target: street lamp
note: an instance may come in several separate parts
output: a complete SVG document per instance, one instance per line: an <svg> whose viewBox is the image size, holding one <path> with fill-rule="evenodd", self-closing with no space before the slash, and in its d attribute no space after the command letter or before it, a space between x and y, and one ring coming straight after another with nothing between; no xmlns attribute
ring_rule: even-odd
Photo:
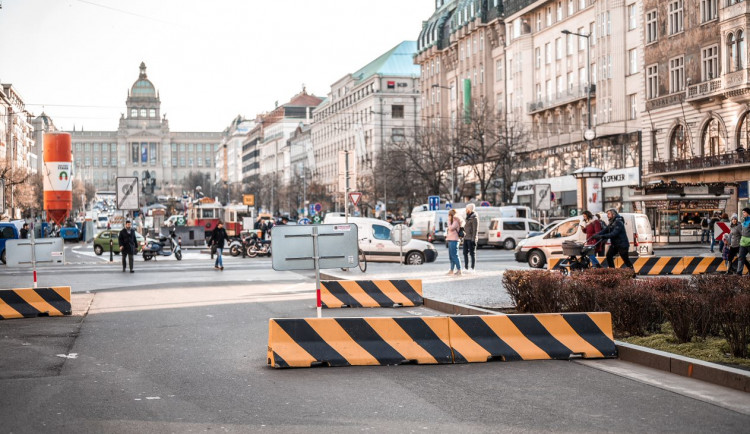
<svg viewBox="0 0 750 434"><path fill-rule="evenodd" d="M584 133L584 138L587 142L588 165L591 166L592 162L591 151L592 141L595 137L595 133L592 129L591 120L591 92L592 86L591 82L590 59L590 40L591 34L582 34L571 32L567 30L562 30L561 33L568 35L572 35L586 39L587 64L586 62L587 78L586 92L587 96L587 129Z"/></svg>
<svg viewBox="0 0 750 434"><path fill-rule="evenodd" d="M454 140L451 141L451 152L450 156L451 174L451 184L450 199L451 203L454 202L455 184L456 172L455 174L454 155L455 142L457 139L457 127L458 105L458 99L456 95L456 124L453 125L454 134L455 134ZM440 88L447 89L453 91L452 87L443 86L438 84L433 84L430 88ZM450 97L453 95L449 95L449 99Z"/></svg>

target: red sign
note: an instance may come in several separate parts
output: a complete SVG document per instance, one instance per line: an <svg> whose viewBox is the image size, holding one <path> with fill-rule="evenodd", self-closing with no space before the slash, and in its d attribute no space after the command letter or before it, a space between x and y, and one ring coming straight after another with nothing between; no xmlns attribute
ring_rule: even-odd
<svg viewBox="0 0 750 434"><path fill-rule="evenodd" d="M730 233L729 223L720 221L715 223L714 236L716 241L721 241L722 238L724 234L726 234Z"/></svg>
<svg viewBox="0 0 750 434"><path fill-rule="evenodd" d="M360 192L350 192L349 194L349 198L353 205L356 206L357 206L362 196L362 193Z"/></svg>
<svg viewBox="0 0 750 434"><path fill-rule="evenodd" d="M395 81L388 81L387 84L387 88L390 89L395 89Z"/></svg>

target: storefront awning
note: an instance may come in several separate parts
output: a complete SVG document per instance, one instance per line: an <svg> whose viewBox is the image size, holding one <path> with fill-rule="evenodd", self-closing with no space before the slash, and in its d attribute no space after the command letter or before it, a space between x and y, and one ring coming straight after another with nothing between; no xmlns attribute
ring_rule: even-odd
<svg viewBox="0 0 750 434"><path fill-rule="evenodd" d="M628 199L631 201L652 201L675 200L721 200L730 199L730 195L712 195L708 194L692 195L668 194L657 194L655 195L633 195Z"/></svg>

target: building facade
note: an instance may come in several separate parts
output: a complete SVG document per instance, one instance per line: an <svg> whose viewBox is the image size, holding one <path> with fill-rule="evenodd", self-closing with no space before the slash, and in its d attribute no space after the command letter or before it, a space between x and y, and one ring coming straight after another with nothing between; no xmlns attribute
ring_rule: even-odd
<svg viewBox="0 0 750 434"><path fill-rule="evenodd" d="M413 63L416 47L416 41L404 41L355 72L347 74L332 85L327 97L314 112L311 132L314 154L316 181L324 185L333 202L343 203L344 192L339 190L339 153L343 151L354 151L356 163L356 179L350 187L364 193L362 200L362 205L374 209L377 202L384 202L384 187L388 180L378 178L374 170L377 157L390 142L402 141L413 135L419 124L420 109L419 92L419 67Z"/></svg>
<svg viewBox="0 0 750 434"><path fill-rule="evenodd" d="M72 136L75 170L81 180L92 183L99 191L112 191L115 187L115 179L119 176L138 176L143 193L150 195L178 196L183 194L183 183L191 172L201 173L210 184L216 182L215 157L222 140L222 132L171 132L166 115L162 115L159 95L153 83L148 79L145 64L141 63L139 76L128 92L126 103L126 112L120 116L118 131L70 131Z"/></svg>
<svg viewBox="0 0 750 434"><path fill-rule="evenodd" d="M239 185L243 182L243 145L249 133L255 126L255 121L245 119L241 116L237 116L223 132L219 149L215 156L215 173L214 178L218 184Z"/></svg>
<svg viewBox="0 0 750 434"><path fill-rule="evenodd" d="M0 158L12 168L37 174L40 157L37 152L32 121L32 116L26 109L24 101L18 90L11 84L0 84Z"/></svg>
<svg viewBox="0 0 750 434"><path fill-rule="evenodd" d="M750 7L747 2L708 0L699 0L693 8L681 1L662 1L644 0L644 34L646 103L643 119L645 185L641 192L641 207L655 225L658 240L689 242L700 240L700 219L706 214L718 212L731 214L748 205L748 181L750 177L750 160L746 152L750 143L750 82L748 71L747 29L750 24Z"/></svg>

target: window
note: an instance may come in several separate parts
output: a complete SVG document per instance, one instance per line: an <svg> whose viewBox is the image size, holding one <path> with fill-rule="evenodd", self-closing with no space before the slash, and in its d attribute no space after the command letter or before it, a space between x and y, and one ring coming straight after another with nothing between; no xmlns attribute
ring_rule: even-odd
<svg viewBox="0 0 750 434"><path fill-rule="evenodd" d="M585 9L587 5L586 4L586 0L579 0L579 10L581 10Z"/></svg>
<svg viewBox="0 0 750 434"><path fill-rule="evenodd" d="M372 228L373 230L373 236L375 239L382 240L390 240L390 234L391 230L388 227L376 224L373 224Z"/></svg>
<svg viewBox="0 0 750 434"><path fill-rule="evenodd" d="M536 99L537 101L541 101L542 97L541 88L541 84L537 83L536 86Z"/></svg>
<svg viewBox="0 0 750 434"><path fill-rule="evenodd" d="M750 145L750 117L747 112L742 116L742 117L738 127L737 136L737 146L738 150L740 149L747 150Z"/></svg>
<svg viewBox="0 0 750 434"><path fill-rule="evenodd" d="M606 35L611 35L611 16L610 11L607 11L605 14L605 21L606 29L605 27Z"/></svg>
<svg viewBox="0 0 750 434"><path fill-rule="evenodd" d="M637 98L637 94L629 94L628 97L630 108L630 120L634 120L637 119L638 113Z"/></svg>
<svg viewBox="0 0 750 434"><path fill-rule="evenodd" d="M567 87L569 92L572 92L574 87L574 74L570 72L568 72L567 75Z"/></svg>
<svg viewBox="0 0 750 434"><path fill-rule="evenodd" d="M536 30L537 32L541 31L542 27L542 15L541 13L537 13L536 16Z"/></svg>
<svg viewBox="0 0 750 434"><path fill-rule="evenodd" d="M557 22L562 21L563 15L563 4L561 1L557 3L556 14L556 20Z"/></svg>
<svg viewBox="0 0 750 434"><path fill-rule="evenodd" d="M108 157L102 157L102 167L107 167L108 165Z"/></svg>
<svg viewBox="0 0 750 434"><path fill-rule="evenodd" d="M672 35L681 32L683 29L683 0L676 0L669 3L668 22L669 34Z"/></svg>
<svg viewBox="0 0 750 434"><path fill-rule="evenodd" d="M550 64L551 60L551 48L550 43L546 43L545 46L545 64Z"/></svg>
<svg viewBox="0 0 750 434"><path fill-rule="evenodd" d="M741 30L735 34L729 33L727 37L727 71L730 72L739 70L744 68L745 60L745 45L744 32Z"/></svg>
<svg viewBox="0 0 750 434"><path fill-rule="evenodd" d="M484 83L484 69L483 64L480 64L480 72L479 83L482 84Z"/></svg>
<svg viewBox="0 0 750 434"><path fill-rule="evenodd" d="M637 47L636 49L632 49L628 51L629 57L629 74L635 74L639 71L638 70Z"/></svg>
<svg viewBox="0 0 750 434"><path fill-rule="evenodd" d="M634 30L637 26L637 4L633 3L635 4L628 5L627 10L628 8L628 30Z"/></svg>
<svg viewBox="0 0 750 434"><path fill-rule="evenodd" d="M700 6L701 22L703 23L717 18L717 0L700 0Z"/></svg>
<svg viewBox="0 0 750 434"><path fill-rule="evenodd" d="M137 117L138 111L137 109L133 108L132 110L131 108L131 112L130 116L133 117Z"/></svg>
<svg viewBox="0 0 750 434"><path fill-rule="evenodd" d="M392 141L395 142L403 142L404 140L404 128L393 128L392 131Z"/></svg>
<svg viewBox="0 0 750 434"><path fill-rule="evenodd" d="M646 14L646 42L651 43L656 41L658 37L657 30L657 11L653 10Z"/></svg>
<svg viewBox="0 0 750 434"><path fill-rule="evenodd" d="M587 38L581 37L577 37L578 41L578 50L581 51L585 49L586 48L586 44ZM586 34L584 32L584 28L580 27L576 32L580 35Z"/></svg>
<svg viewBox="0 0 750 434"><path fill-rule="evenodd" d="M561 76L557 76L556 79L556 89L558 97L562 96L563 93L565 89L564 86L563 81L563 77Z"/></svg>
<svg viewBox="0 0 750 434"><path fill-rule="evenodd" d="M552 81L550 80L546 80L545 85L546 95L547 99L552 99L553 95L552 85Z"/></svg>
<svg viewBox="0 0 750 434"><path fill-rule="evenodd" d="M203 144L196 144L196 151L199 152L203 152Z"/></svg>
<svg viewBox="0 0 750 434"><path fill-rule="evenodd" d="M710 155L712 156L724 154L727 150L723 132L718 119L714 117L707 124L702 134L702 155L706 156Z"/></svg>
<svg viewBox="0 0 750 434"><path fill-rule="evenodd" d="M145 118L146 116L147 118L147 111L144 107L143 109L140 109L140 116Z"/></svg>
<svg viewBox="0 0 750 434"><path fill-rule="evenodd" d="M570 16L574 14L574 0L568 0L568 16Z"/></svg>
<svg viewBox="0 0 750 434"><path fill-rule="evenodd" d="M480 35L479 50L482 51L484 50L484 35L482 34ZM438 61L438 73L439 71L439 59Z"/></svg>
<svg viewBox="0 0 750 434"><path fill-rule="evenodd" d="M680 56L669 60L670 68L670 93L678 92L684 90L684 57Z"/></svg>
<svg viewBox="0 0 750 434"><path fill-rule="evenodd" d="M658 65L656 64L647 67L646 72L646 95L647 99L651 99L655 98L659 96L658 87Z"/></svg>
<svg viewBox="0 0 750 434"><path fill-rule="evenodd" d="M573 55L573 54L575 50L574 38L583 39L585 39L584 38L573 36L575 35L567 34L566 37L566 54L569 56Z"/></svg>
<svg viewBox="0 0 750 434"><path fill-rule="evenodd" d="M590 45L592 47L596 45L596 26L595 22L591 22L589 26L589 36L588 41Z"/></svg>
<svg viewBox="0 0 750 434"><path fill-rule="evenodd" d="M85 150L86 152L90 152L91 148L91 144L90 143L86 143L85 146Z"/></svg>
<svg viewBox="0 0 750 434"><path fill-rule="evenodd" d="M404 117L404 106L402 105L392 105L391 110L392 118L397 119L403 119Z"/></svg>
<svg viewBox="0 0 750 434"><path fill-rule="evenodd" d="M555 42L555 46L556 60L560 60L562 57L562 42L561 38L556 38Z"/></svg>
<svg viewBox="0 0 750 434"><path fill-rule="evenodd" d="M670 137L670 159L684 159L688 158L688 149L687 140L685 132L684 126L680 124L673 131Z"/></svg>
<svg viewBox="0 0 750 434"><path fill-rule="evenodd" d="M151 118L155 118L156 116L156 110L154 109L149 109L149 117Z"/></svg>
<svg viewBox="0 0 750 434"><path fill-rule="evenodd" d="M503 60L500 60L496 61L496 81L501 81L503 77ZM450 86L453 87L453 84ZM452 92L452 96L453 94L453 90Z"/></svg>
<svg viewBox="0 0 750 434"><path fill-rule="evenodd" d="M718 77L718 46L714 46L702 49L702 81L711 80Z"/></svg>
<svg viewBox="0 0 750 434"><path fill-rule="evenodd" d="M538 70L540 68L541 64L541 51L540 47L536 47L535 50L535 66Z"/></svg>
<svg viewBox="0 0 750 434"><path fill-rule="evenodd" d="M179 146L179 151L181 152L185 152L185 145L184 143L180 143Z"/></svg>
<svg viewBox="0 0 750 434"><path fill-rule="evenodd" d="M546 12L546 26L548 27L552 25L552 6L548 6Z"/></svg>
<svg viewBox="0 0 750 434"><path fill-rule="evenodd" d="M180 165L181 167L185 167L186 163L186 159L183 155L181 158L180 156Z"/></svg>
<svg viewBox="0 0 750 434"><path fill-rule="evenodd" d="M503 221L503 230L506 231L520 231L525 232L526 228L524 222L520 221Z"/></svg>
<svg viewBox="0 0 750 434"><path fill-rule="evenodd" d="M557 238L568 237L574 235L578 232L579 224L578 220L571 221L565 222L550 231L544 238L546 239L553 238Z"/></svg>
<svg viewBox="0 0 750 434"><path fill-rule="evenodd" d="M96 155L93 159L93 166L95 167L99 167L99 157L96 157Z"/></svg>
<svg viewBox="0 0 750 434"><path fill-rule="evenodd" d="M205 160L205 165L208 167L210 167L211 163L211 161L210 157L206 157Z"/></svg>
<svg viewBox="0 0 750 434"><path fill-rule="evenodd" d="M193 167L193 165L194 161L192 157L191 156L188 160L188 167Z"/></svg>

